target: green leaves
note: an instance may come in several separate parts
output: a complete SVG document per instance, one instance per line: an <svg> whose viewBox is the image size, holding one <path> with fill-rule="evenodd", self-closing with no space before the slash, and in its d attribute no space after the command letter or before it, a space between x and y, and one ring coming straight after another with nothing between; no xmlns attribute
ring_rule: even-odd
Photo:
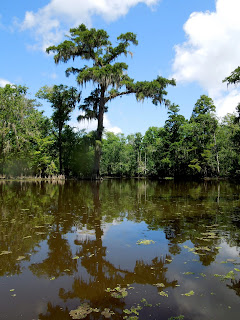
<svg viewBox="0 0 240 320"><path fill-rule="evenodd" d="M227 85L232 84L238 84L240 81L240 67L238 66L231 74L230 76L226 77L223 81L223 82L227 82Z"/></svg>
<svg viewBox="0 0 240 320"><path fill-rule="evenodd" d="M63 152L62 145L63 147L62 140L62 133L65 123L70 120L70 115L73 110L78 102L80 102L81 93L79 93L77 89L73 87L68 88L67 86L60 84L62 85L55 85L52 87L45 86L40 89L35 95L39 98L44 99L51 103L51 107L53 108L52 120L55 128L57 131L56 136L57 134L57 144L59 156L59 166L60 174L62 174L62 160Z"/></svg>
<svg viewBox="0 0 240 320"><path fill-rule="evenodd" d="M23 172L28 175L39 173L43 168L46 170L51 161L47 155L49 150L44 149L43 146L47 140L49 142L48 146L52 144L52 137L49 131L51 126L50 121L39 112L35 109L40 105L35 100L26 98L27 91L27 87L12 85L7 85L3 88L0 88L0 169L0 173L10 174L14 176L21 175ZM40 158L48 159L48 161L44 161L44 165L42 168L42 162Z"/></svg>

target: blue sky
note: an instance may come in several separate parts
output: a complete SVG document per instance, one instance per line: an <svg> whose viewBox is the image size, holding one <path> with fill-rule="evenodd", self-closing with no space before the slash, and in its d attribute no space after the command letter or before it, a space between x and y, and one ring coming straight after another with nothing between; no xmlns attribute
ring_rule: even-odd
<svg viewBox="0 0 240 320"><path fill-rule="evenodd" d="M180 113L189 118L195 103L201 94L207 94L214 99L218 116L222 117L228 112L233 112L240 99L240 90L235 87L228 87L221 81L227 76L239 65L240 49L239 37L240 31L240 21L238 15L240 11L240 0L234 0L90 0L40 0L36 1L24 0L12 0L4 3L0 10L1 61L0 76L0 86L10 83L26 85L29 89L29 93L32 97L41 86L57 84L76 85L74 77L65 78L65 69L72 64L63 64L55 66L53 56L45 54L45 48L52 44L59 44L64 38L70 28L85 23L88 27L101 28L107 30L114 45L117 36L128 31L136 33L139 43L138 47L132 47L133 57L123 58L129 65L128 75L137 80L151 80L160 75L167 78L175 78L177 82L177 87L168 88L168 99L180 106ZM162 106L155 107L149 100L143 103L137 103L133 95L116 99L109 104L109 111L105 118L105 126L108 130L116 132L120 131L126 134L140 132L144 133L150 126L163 126L167 116L167 110ZM95 123L77 123L76 118L79 111L75 110L72 116L71 124L80 128L94 129ZM45 102L43 108L47 116L51 116L51 108ZM89 91L82 87L84 97ZM79 60L79 65L85 64Z"/></svg>

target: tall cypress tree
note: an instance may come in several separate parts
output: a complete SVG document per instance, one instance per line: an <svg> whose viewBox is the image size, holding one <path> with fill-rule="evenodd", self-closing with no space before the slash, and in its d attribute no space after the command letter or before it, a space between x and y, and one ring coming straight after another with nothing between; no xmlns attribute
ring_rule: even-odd
<svg viewBox="0 0 240 320"><path fill-rule="evenodd" d="M119 62L119 58L123 53L126 57L128 53L132 55L129 49L130 44L137 45L136 35L130 32L120 35L117 39L118 43L114 48L109 40L109 36L105 30L88 29L83 23L79 27L71 29L68 39L58 45L47 48L47 53L51 52L55 53L54 59L56 64L61 62L65 63L71 60L78 58L89 62L89 65L85 65L80 68L71 67L66 70L66 75L75 74L78 85L83 85L91 82L96 86L80 107L85 112L77 120L89 119L96 119L98 123L97 127L95 145L95 159L93 171L94 178L99 178L99 174L101 154L101 145L103 130L103 121L104 115L108 110L107 103L117 97L133 93L138 101L142 101L146 98L150 98L155 105L164 103L165 105L169 102L164 98L167 94L166 89L167 85L175 85L175 79L169 80L159 76L153 81L141 81L134 82L134 79L130 78L127 74L128 65L123 62Z"/></svg>

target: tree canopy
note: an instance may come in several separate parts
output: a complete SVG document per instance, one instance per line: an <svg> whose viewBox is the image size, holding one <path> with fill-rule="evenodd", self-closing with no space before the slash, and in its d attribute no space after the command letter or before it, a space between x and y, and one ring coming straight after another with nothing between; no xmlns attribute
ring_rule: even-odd
<svg viewBox="0 0 240 320"><path fill-rule="evenodd" d="M62 174L62 133L65 123L70 120L70 116L77 103L80 102L80 97L81 95L76 88L72 87L68 88L67 86L63 85L54 85L53 87L43 86L36 94L36 96L41 99L44 99L51 103L51 106L53 109L52 119L54 126L57 130L57 142L59 154L59 158L60 174Z"/></svg>

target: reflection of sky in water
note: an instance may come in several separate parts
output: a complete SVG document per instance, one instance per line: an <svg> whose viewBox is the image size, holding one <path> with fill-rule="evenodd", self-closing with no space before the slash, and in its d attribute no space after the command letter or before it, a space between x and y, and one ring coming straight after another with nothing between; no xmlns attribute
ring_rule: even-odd
<svg viewBox="0 0 240 320"><path fill-rule="evenodd" d="M167 241L163 232L161 231L152 231L148 230L147 225L143 222L139 223L135 223L130 221L125 220L122 224L113 226L111 228L105 236L103 243L108 249L107 259L111 262L116 266L121 266L121 268L130 270L132 271L134 267L137 260L143 260L150 263L153 258L165 256L168 252ZM147 245L137 245L136 242L141 239L149 239L155 241L155 244Z"/></svg>

